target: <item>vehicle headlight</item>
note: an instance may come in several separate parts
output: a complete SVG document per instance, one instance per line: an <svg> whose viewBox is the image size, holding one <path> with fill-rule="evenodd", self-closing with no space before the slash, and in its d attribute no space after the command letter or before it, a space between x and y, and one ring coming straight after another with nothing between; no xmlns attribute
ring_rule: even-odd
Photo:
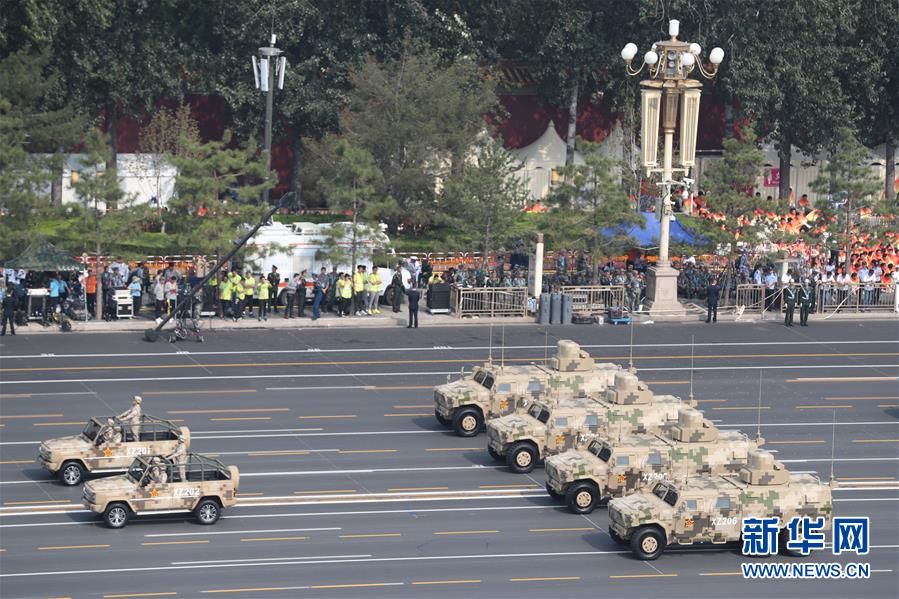
<svg viewBox="0 0 899 599"><path fill-rule="evenodd" d="M91 504L95 503L96 495L94 492L86 488L83 491L83 498L85 502Z"/></svg>
<svg viewBox="0 0 899 599"><path fill-rule="evenodd" d="M39 454L40 458L49 461L53 453L45 445L41 445L39 450Z"/></svg>

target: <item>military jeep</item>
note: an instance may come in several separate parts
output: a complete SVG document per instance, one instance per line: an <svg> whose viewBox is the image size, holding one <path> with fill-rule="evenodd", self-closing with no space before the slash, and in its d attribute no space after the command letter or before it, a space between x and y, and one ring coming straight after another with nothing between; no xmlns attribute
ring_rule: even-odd
<svg viewBox="0 0 899 599"><path fill-rule="evenodd" d="M546 366L537 364L505 366L488 362L457 380L434 387L435 416L442 425L451 426L458 436L469 437L477 435L487 419L523 411L532 401L549 395L557 398L582 396L602 392L612 381L615 373L621 370L619 366L609 363L596 364L592 358L573 341L561 340L557 346L557 353Z"/></svg>
<svg viewBox="0 0 899 599"><path fill-rule="evenodd" d="M167 455L174 451L179 438L184 438L188 449L190 445L190 433L187 427L177 427L172 422L150 416L142 416L135 438L130 422L124 422L113 416L91 418L80 434L47 440L40 444L38 461L42 467L59 477L60 481L66 485L73 486L82 482L86 473L95 474L105 474L122 472L128 469L136 456ZM111 429L105 424L111 419L114 423Z"/></svg>
<svg viewBox="0 0 899 599"><path fill-rule="evenodd" d="M658 482L650 489L645 489L626 497L610 500L608 508L610 521L609 534L618 544L629 545L634 555L643 560L656 560L668 545L721 544L740 541L743 518L779 517L780 534L779 541L782 553L793 554L786 546L786 525L795 516L824 517L825 530L829 529L832 512L832 488L812 474L792 474L767 451L756 448L750 452L748 464L741 468L738 475L707 475L687 477L681 482Z"/></svg>
<svg viewBox="0 0 899 599"><path fill-rule="evenodd" d="M654 431L675 421L682 402L674 396L655 396L634 374L622 371L615 373L613 385L607 388L603 396L564 400L557 402L542 401L531 404L526 414L513 414L490 420L487 425L489 454L495 459L505 459L511 470L521 473L531 472L538 460L574 447L580 437L586 438L610 431L615 434Z"/></svg>
<svg viewBox="0 0 899 599"><path fill-rule="evenodd" d="M749 453L758 444L739 431L720 431L697 410L685 406L679 411L677 423L669 426L659 433L631 434L617 438L612 434L591 441L584 447L573 449L548 458L545 463L546 487L549 494L556 499L563 499L571 512L578 514L588 514L603 500L614 497L622 497L653 483L679 477L702 474L734 474L746 465Z"/></svg>
<svg viewBox="0 0 899 599"><path fill-rule="evenodd" d="M87 482L83 489L82 501L86 508L103 516L105 523L111 528L123 528L133 516L153 513L192 512L200 524L213 525L219 518L223 509L235 505L239 484L239 472L237 466L226 466L217 460L200 454L189 453L183 463L174 463L161 457L141 456L134 459L126 474Z"/></svg>

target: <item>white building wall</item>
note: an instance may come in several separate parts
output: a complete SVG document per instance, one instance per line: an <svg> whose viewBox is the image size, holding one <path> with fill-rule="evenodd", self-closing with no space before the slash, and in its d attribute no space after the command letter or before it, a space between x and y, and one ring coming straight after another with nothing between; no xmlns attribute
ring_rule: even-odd
<svg viewBox="0 0 899 599"><path fill-rule="evenodd" d="M158 199L161 206L165 206L173 194L177 169L163 158L148 154L117 154L117 172L120 185L127 196L137 204L147 204L154 196ZM76 203L80 201L74 185L83 173L88 173L93 170L82 165L85 155L81 154L69 154L65 162L62 175L62 203Z"/></svg>

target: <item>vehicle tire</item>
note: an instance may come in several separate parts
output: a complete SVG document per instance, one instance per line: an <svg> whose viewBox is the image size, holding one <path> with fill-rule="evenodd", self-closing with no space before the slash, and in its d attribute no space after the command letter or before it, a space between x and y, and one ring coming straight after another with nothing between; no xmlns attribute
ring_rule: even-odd
<svg viewBox="0 0 899 599"><path fill-rule="evenodd" d="M566 493L565 501L568 508L572 513L579 514L588 514L592 512L598 504L600 498L598 489L595 484L588 482L579 482L571 485Z"/></svg>
<svg viewBox="0 0 899 599"><path fill-rule="evenodd" d="M536 449L531 443L525 442L519 442L512 445L506 453L506 462L508 466L513 472L520 473L528 473L533 470L538 459L538 455Z"/></svg>
<svg viewBox="0 0 899 599"><path fill-rule="evenodd" d="M628 545L629 541L624 539L616 532L610 527L608 532L610 536L615 543L619 545Z"/></svg>
<svg viewBox="0 0 899 599"><path fill-rule="evenodd" d="M127 523L130 517L130 510L126 504L119 502L114 503L110 503L104 511L103 515L104 521L109 528L116 529L123 528Z"/></svg>
<svg viewBox="0 0 899 599"><path fill-rule="evenodd" d="M487 447L487 451L491 458L496 461L504 461L504 456L495 450L489 445Z"/></svg>
<svg viewBox="0 0 899 599"><path fill-rule="evenodd" d="M778 536L778 543L779 553L784 556L791 557L802 557L802 553L796 550L790 549L786 546L790 535L786 527L780 530Z"/></svg>
<svg viewBox="0 0 899 599"><path fill-rule="evenodd" d="M634 555L639 559L646 561L651 561L657 559L665 549L666 541L662 532L657 528L653 526L645 526L638 529L632 536L630 542L631 549Z"/></svg>
<svg viewBox="0 0 899 599"><path fill-rule="evenodd" d="M84 472L84 468L77 462L65 462L58 472L59 479L64 484L68 486L75 486L83 482Z"/></svg>
<svg viewBox="0 0 899 599"><path fill-rule="evenodd" d="M447 418L444 417L436 411L435 412L435 417L439 423L443 426L447 426L451 423L450 422Z"/></svg>
<svg viewBox="0 0 899 599"><path fill-rule="evenodd" d="M548 483L545 485L545 489L550 496L553 500L560 501L564 499L566 495L558 493L552 489L552 488Z"/></svg>
<svg viewBox="0 0 899 599"><path fill-rule="evenodd" d="M477 435L483 426L483 416L480 411L474 408L464 408L457 411L453 418L452 424L454 431L458 436L465 437L472 437Z"/></svg>
<svg viewBox="0 0 899 599"><path fill-rule="evenodd" d="M217 501L210 499L202 499L194 509L194 514L198 522L203 525L211 525L217 522L220 517L222 509Z"/></svg>

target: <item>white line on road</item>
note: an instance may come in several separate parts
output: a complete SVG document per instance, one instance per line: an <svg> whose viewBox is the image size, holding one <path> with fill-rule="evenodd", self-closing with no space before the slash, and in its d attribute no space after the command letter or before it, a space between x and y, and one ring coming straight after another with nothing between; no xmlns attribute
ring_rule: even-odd
<svg viewBox="0 0 899 599"><path fill-rule="evenodd" d="M0 381L0 385L72 384L138 382L161 381L219 380L285 379L336 378L357 378L361 375L368 377L410 377L410 372L406 372L346 373L293 374L273 374L219 375L214 373L204 376L111 378L73 379L50 379L7 381ZM826 369L833 370L865 368L869 369L882 368L898 369L898 364L842 364L818 365L718 366L694 366L692 370L700 371L737 370L797 370ZM639 368L639 372L691 371L688 367L673 367ZM414 376L444 376L448 374L457 374L459 371L440 371L438 372L414 372ZM651 385L652 381L645 381Z"/></svg>
<svg viewBox="0 0 899 599"><path fill-rule="evenodd" d="M301 349L229 351L187 351L165 352L127 353L116 354L111 353L61 354L48 354L4 355L2 359L38 359L116 357L174 357L186 355L195 356L230 355L245 355L351 353L406 352L484 351L489 350L491 346L451 346L441 347L430 346L426 347L392 347L359 349L353 348L318 349ZM696 342L695 347L733 347L831 345L883 344L896 345L896 339L890 340L871 340L797 341L729 342ZM633 344L634 348L651 348L690 347L685 343L662 343L658 344ZM581 344L583 349L608 349L629 348L630 344ZM556 345L506 345L505 350L555 349Z"/></svg>
<svg viewBox="0 0 899 599"><path fill-rule="evenodd" d="M273 533L288 532L308 532L331 531L338 531L343 529L339 527L326 527L324 528L305 528L283 529L244 530L234 531L208 532L174 533L167 533L145 534L144 537L151 538L195 536L223 535L242 534Z"/></svg>
<svg viewBox="0 0 899 599"><path fill-rule="evenodd" d="M467 466L427 467L403 468L384 468L337 470L297 471L282 471L260 472L241 473L241 478L250 477L269 477L303 475L321 475L334 474L338 475L351 474L363 474L393 472L412 472L435 471L470 470L495 470L506 468L502 466L469 465Z"/></svg>

